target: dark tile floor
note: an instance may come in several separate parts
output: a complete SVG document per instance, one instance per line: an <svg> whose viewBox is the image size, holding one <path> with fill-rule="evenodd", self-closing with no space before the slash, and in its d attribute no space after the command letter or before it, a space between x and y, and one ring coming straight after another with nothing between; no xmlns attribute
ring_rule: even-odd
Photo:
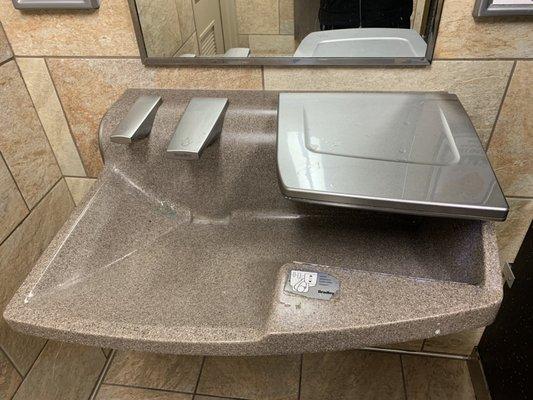
<svg viewBox="0 0 533 400"><path fill-rule="evenodd" d="M160 355L117 351L104 379L98 390L96 400L206 400L229 399L268 400L391 399L423 400L432 399L475 400L466 362L453 360L355 350L351 351L285 356L251 357L204 357Z"/></svg>

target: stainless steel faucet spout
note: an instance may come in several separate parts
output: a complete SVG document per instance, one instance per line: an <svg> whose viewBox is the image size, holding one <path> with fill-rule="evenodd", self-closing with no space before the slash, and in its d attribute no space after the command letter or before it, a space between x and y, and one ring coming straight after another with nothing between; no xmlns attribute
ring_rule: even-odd
<svg viewBox="0 0 533 400"><path fill-rule="evenodd" d="M157 111L163 99L159 96L151 95L141 95L135 102L123 120L119 124L110 138L112 142L124 144L128 144L136 140L144 138L150 134Z"/></svg>
<svg viewBox="0 0 533 400"><path fill-rule="evenodd" d="M183 159L199 159L203 150L213 142L221 134L225 113L229 104L227 98L210 98L196 97L191 99L179 123L167 149L167 153L175 157Z"/></svg>

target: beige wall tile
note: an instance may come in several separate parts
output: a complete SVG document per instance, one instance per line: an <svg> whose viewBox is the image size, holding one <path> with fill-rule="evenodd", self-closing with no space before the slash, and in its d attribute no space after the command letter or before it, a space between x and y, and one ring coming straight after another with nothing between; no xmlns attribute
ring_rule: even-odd
<svg viewBox="0 0 533 400"><path fill-rule="evenodd" d="M494 123L512 67L512 61L435 61L431 67L425 68L274 68L266 67L264 72L265 90L318 90L345 91L349 90L372 91L442 91L442 90L457 94L473 122L483 143L486 144Z"/></svg>
<svg viewBox="0 0 533 400"><path fill-rule="evenodd" d="M190 37L195 30L194 17L192 5L192 0L173 0L176 2L180 24L182 38L186 39Z"/></svg>
<svg viewBox="0 0 533 400"><path fill-rule="evenodd" d="M424 344L423 350L430 352L448 353L455 354L470 355L472 352L474 347L478 345L485 328L480 328L474 330L466 331L448 335L439 336L427 339Z"/></svg>
<svg viewBox="0 0 533 400"><path fill-rule="evenodd" d="M238 31L241 34L279 34L279 0L235 0L237 13Z"/></svg>
<svg viewBox="0 0 533 400"><path fill-rule="evenodd" d="M516 196L533 197L533 61L518 61L491 140L488 154L499 181L506 196Z"/></svg>
<svg viewBox="0 0 533 400"><path fill-rule="evenodd" d="M283 34L294 35L294 0L279 0L280 14L280 29L279 33Z"/></svg>
<svg viewBox="0 0 533 400"><path fill-rule="evenodd" d="M139 18L142 29L144 42L149 57L170 57L177 52L182 43L182 36L180 28L180 21L175 0L161 0L157 1L149 0L136 0Z"/></svg>
<svg viewBox="0 0 533 400"><path fill-rule="evenodd" d="M11 0L0 0L0 18L16 56L40 56L45 55L62 56L139 56L127 0L102 1L99 10L83 11L32 12L24 12L14 9Z"/></svg>
<svg viewBox="0 0 533 400"><path fill-rule="evenodd" d="M103 384L100 388L96 397L96 400L192 400L192 395L188 394L167 392L149 389L115 386ZM217 400L212 398L209 400Z"/></svg>
<svg viewBox="0 0 533 400"><path fill-rule="evenodd" d="M0 247L0 293L0 314L4 311L5 307L30 271L41 254L48 245L56 233L70 214L74 206L65 183L62 179L37 206L18 228L10 235ZM4 320L0 317L0 344L23 374L26 374L35 359L44 345L45 341L39 338L22 335L9 328Z"/></svg>
<svg viewBox="0 0 533 400"><path fill-rule="evenodd" d="M444 399L463 400L475 400L475 397L466 362L462 361L425 357L403 356L402 357L407 397L410 400Z"/></svg>
<svg viewBox="0 0 533 400"><path fill-rule="evenodd" d="M6 356L4 352L0 348L0 399L10 399L17 389L22 381L21 377Z"/></svg>
<svg viewBox="0 0 533 400"><path fill-rule="evenodd" d="M2 243L12 231L23 219L29 212L27 207L0 153L0 243Z"/></svg>
<svg viewBox="0 0 533 400"><path fill-rule="evenodd" d="M66 177L65 179L74 201L76 205L79 205L96 180L97 179L83 178L78 178Z"/></svg>
<svg viewBox="0 0 533 400"><path fill-rule="evenodd" d="M76 176L85 176L85 171L72 137L65 117L54 87L48 72L44 59L40 58L17 58L17 63L20 69L23 78L44 129L63 175Z"/></svg>
<svg viewBox="0 0 533 400"><path fill-rule="evenodd" d="M0 63L1 63L12 57L12 52L8 41L4 31L1 24L0 25Z"/></svg>
<svg viewBox="0 0 533 400"><path fill-rule="evenodd" d="M289 400L298 398L298 390L300 363L300 355L290 356L240 357L207 357L204 364L197 390L198 394L226 397L233 397L264 400L275 399Z"/></svg>
<svg viewBox="0 0 533 400"><path fill-rule="evenodd" d="M199 376L203 357L187 356L163 355L152 353L143 353L130 351L126 352L120 351L115 356L105 379L105 383L118 384L132 386L137 386L156 389L172 390L193 393Z"/></svg>
<svg viewBox="0 0 533 400"><path fill-rule="evenodd" d="M404 399L404 389L402 377L402 369L399 355L355 350L351 351L311 354L304 354L301 385L301 400L344 399Z"/></svg>
<svg viewBox="0 0 533 400"><path fill-rule="evenodd" d="M253 68L148 68L144 67L139 60L95 59L48 59L50 71L63 105L73 133L89 176L95 176L101 171L102 163L99 151L97 131L101 118L114 101L128 88L221 89L261 89L262 85L261 68Z"/></svg>
<svg viewBox="0 0 533 400"><path fill-rule="evenodd" d="M496 231L501 262L514 262L514 261L533 218L533 199L527 199L507 198L510 208L510 212L506 221L500 223L496 223Z"/></svg>
<svg viewBox="0 0 533 400"><path fill-rule="evenodd" d="M52 151L49 145L31 100L14 60L0 66L0 110L2 110L2 117L0 121L0 151L29 207L33 207L61 176L59 169Z"/></svg>
<svg viewBox="0 0 533 400"><path fill-rule="evenodd" d="M475 0L445 0L440 24L435 54L435 58L524 58L533 57L533 23L526 17L521 17L492 19L476 22L472 16L472 12Z"/></svg>
<svg viewBox="0 0 533 400"><path fill-rule="evenodd" d="M99 348L49 341L20 387L13 399L18 400L32 400L37 399L44 400L67 399L87 399L91 393L106 359Z"/></svg>
<svg viewBox="0 0 533 400"><path fill-rule="evenodd" d="M249 46L253 56L292 56L295 50L296 44L293 35L249 35Z"/></svg>

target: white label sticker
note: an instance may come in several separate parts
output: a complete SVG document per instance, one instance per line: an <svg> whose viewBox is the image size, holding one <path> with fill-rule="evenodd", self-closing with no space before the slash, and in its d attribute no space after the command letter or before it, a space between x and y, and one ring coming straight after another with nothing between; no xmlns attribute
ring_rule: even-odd
<svg viewBox="0 0 533 400"><path fill-rule="evenodd" d="M286 278L284 291L305 297L314 299L327 300L331 300L337 293L340 287L339 281L333 275L318 271L319 272L300 270L289 270Z"/></svg>
<svg viewBox="0 0 533 400"><path fill-rule="evenodd" d="M313 272L294 270L292 270L290 276L290 284L293 290L299 293L307 293L310 287L316 286L317 282L318 274Z"/></svg>

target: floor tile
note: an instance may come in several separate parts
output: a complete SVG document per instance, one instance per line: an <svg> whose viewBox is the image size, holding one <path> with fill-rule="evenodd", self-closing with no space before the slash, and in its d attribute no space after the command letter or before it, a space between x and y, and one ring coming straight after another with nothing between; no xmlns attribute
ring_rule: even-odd
<svg viewBox="0 0 533 400"><path fill-rule="evenodd" d="M192 394L187 394L148 389L118 386L103 384L99 390L95 400L192 400Z"/></svg>
<svg viewBox="0 0 533 400"><path fill-rule="evenodd" d="M64 180L61 180L32 211L26 218L4 242L0 247L0 275L1 279L0 290L0 310L4 310L7 304L33 267L35 263L70 214L74 206ZM13 361L18 369L22 374L26 374L46 342L41 338L20 334L9 327L3 318L0 318L0 342L3 348Z"/></svg>
<svg viewBox="0 0 533 400"><path fill-rule="evenodd" d="M10 399L15 392L22 381L21 377L15 369L11 362L9 361L4 352L0 348L0 399Z"/></svg>
<svg viewBox="0 0 533 400"><path fill-rule="evenodd" d="M198 379L202 362L202 357L192 356L160 355L162 354L136 352L132 351L118 351L115 356L105 379L105 383L110 383L156 389L161 389L178 391L182 392L193 393Z"/></svg>
<svg viewBox="0 0 533 400"><path fill-rule="evenodd" d="M240 357L207 357L204 366L199 383L197 393L207 395L250 399L273 400L296 400L298 396L298 391L300 364L300 355L288 356Z"/></svg>
<svg viewBox="0 0 533 400"><path fill-rule="evenodd" d="M210 396L196 395L193 400L226 400L229 398L225 397L227 398L212 396Z"/></svg>
<svg viewBox="0 0 533 400"><path fill-rule="evenodd" d="M348 399L352 400L363 399L385 399L389 400L405 398L400 356L393 354L355 350L351 351L311 354L304 355L302 372L301 395L302 400Z"/></svg>
<svg viewBox="0 0 533 400"><path fill-rule="evenodd" d="M100 349L96 347L90 347L58 342L49 341L12 400L55 400L59 399L78 400L84 400L88 398L94 387L106 360Z"/></svg>
<svg viewBox="0 0 533 400"><path fill-rule="evenodd" d="M428 357L402 356L403 365L405 377L407 397L408 400L475 400L475 397L466 362L462 361Z"/></svg>

